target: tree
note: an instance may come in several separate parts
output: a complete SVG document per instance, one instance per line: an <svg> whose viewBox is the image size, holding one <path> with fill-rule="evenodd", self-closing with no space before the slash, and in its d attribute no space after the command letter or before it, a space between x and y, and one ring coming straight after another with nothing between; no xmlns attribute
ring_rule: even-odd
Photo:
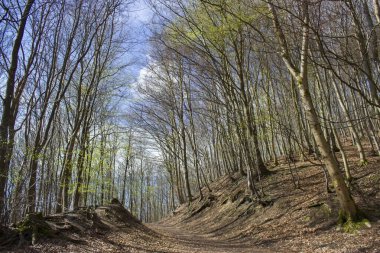
<svg viewBox="0 0 380 253"><path fill-rule="evenodd" d="M279 17L276 8L272 2L269 2L269 7L273 16L274 25L281 48L281 53L283 60L292 76L297 82L297 87L300 93L305 112L318 148L321 153L323 162L325 163L330 176L332 178L334 187L335 188L340 205L342 218L345 221L355 221L359 219L358 211L355 203L352 198L348 188L340 171L339 166L325 138L316 112L313 103L309 90L308 73L309 43L310 30L309 5L308 1L304 1L302 4L302 14L303 18L302 29L302 46L300 54L299 68L294 64L289 51L286 38L279 20Z"/></svg>
<svg viewBox="0 0 380 253"><path fill-rule="evenodd" d="M2 112L0 128L0 204L0 209L4 211L5 189L7 183L10 163L13 152L15 133L15 124L18 112L20 98L26 83L28 76L27 76L33 62L35 52L31 52L28 66L26 70L25 75L20 83L16 83L16 75L18 70L19 60L19 52L22 46L22 42L28 19L35 0L28 0L25 5L18 23L17 26L16 37L13 44L9 68L7 71L7 76L5 96L2 100Z"/></svg>

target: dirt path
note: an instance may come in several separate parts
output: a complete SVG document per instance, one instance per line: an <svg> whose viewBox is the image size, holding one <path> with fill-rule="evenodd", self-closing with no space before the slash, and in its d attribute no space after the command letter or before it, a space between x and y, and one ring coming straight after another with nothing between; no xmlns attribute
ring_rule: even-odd
<svg viewBox="0 0 380 253"><path fill-rule="evenodd" d="M64 222L68 228L57 231L55 236L41 238L36 245L25 244L19 247L10 247L8 252L26 252L30 253L49 252L55 253L72 252L94 253L115 252L122 253L126 252L135 253L147 252L162 253L191 253L195 252L204 253L228 253L232 252L243 253L257 253L274 252L255 246L252 240L244 239L236 239L231 240L223 239L223 236L214 237L201 229L206 227L198 226L194 227L201 233L194 232L184 228L180 225L173 225L169 223L142 224L136 219L125 209L120 204L111 204L96 209L93 215L96 219L88 220L83 213L71 213L46 217L46 222L52 226ZM4 252L1 247L0 252Z"/></svg>
<svg viewBox="0 0 380 253"><path fill-rule="evenodd" d="M251 243L247 242L238 242L224 241L219 239L211 238L206 235L202 235L193 233L182 228L178 228L167 225L159 224L148 224L147 226L151 229L164 236L172 248L172 252L182 252L180 253L195 252L209 253L213 252L228 253L232 252L245 253L263 253L274 252L265 249L261 249Z"/></svg>

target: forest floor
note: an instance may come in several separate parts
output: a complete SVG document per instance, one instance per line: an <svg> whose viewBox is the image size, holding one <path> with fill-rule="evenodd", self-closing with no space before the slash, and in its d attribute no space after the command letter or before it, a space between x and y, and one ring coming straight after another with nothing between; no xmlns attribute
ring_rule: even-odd
<svg viewBox="0 0 380 253"><path fill-rule="evenodd" d="M211 185L212 193L204 192L205 197L202 201L198 198L189 205L182 205L171 216L160 222L161 226L169 226L199 234L206 235L219 241L239 244L250 243L257 247L272 249L276 251L291 252L380 252L380 157L367 152L368 163L364 165L359 165L359 160L355 147L351 146L345 146L353 178L351 192L359 208L370 222L362 222L357 228L351 228L350 234L345 232L337 226L338 212L338 205L334 192L328 194L325 184L325 178L322 168L318 165L320 161L312 160L303 162L299 161L291 165L294 178L299 179L299 188L294 185L288 163L280 160L280 165L270 169L275 172L257 184L257 188L262 188L265 195L263 199L264 205L251 200L247 191L245 178L236 174L232 176L225 176ZM340 161L340 153L336 153L336 154ZM367 145L365 150L370 150ZM330 184L330 190L334 190Z"/></svg>
<svg viewBox="0 0 380 253"><path fill-rule="evenodd" d="M347 233L337 226L338 214L338 205L334 192L327 193L324 173L317 160L299 161L292 164L293 177L299 180L299 187L293 184L292 174L287 163L280 161L280 165L270 168L274 173L257 184L257 188L262 188L265 194L263 205L251 200L247 191L246 180L238 174L231 176L225 176L210 185L213 192L204 191L205 199L198 198L189 205L183 205L165 219L155 226L175 229L203 235L226 244L245 245L251 245L252 250L258 247L272 250L276 252L380 252L380 157L367 152L368 163L360 166L356 149L352 146L345 146L353 178L351 192L359 208L369 221L360 224ZM335 153L340 160L340 152ZM334 188L330 185L330 191Z"/></svg>
<svg viewBox="0 0 380 253"><path fill-rule="evenodd" d="M211 184L212 193L204 189L204 199L196 197L192 203L179 206L172 214L158 223L142 224L118 204L98 208L90 218L88 212L51 216L44 219L54 228L55 236L41 238L34 246L23 244L17 247L18 241L7 235L7 244L3 243L5 232L0 237L0 251L25 252L228 252L380 252L380 157L367 153L368 164L360 166L354 146L347 146L347 154L354 179L351 189L354 198L360 209L367 217L370 223L363 223L360 228L347 233L337 227L338 207L334 193L328 193L325 186L325 179L323 171L319 165L319 161L313 160L303 162L299 161L292 164L292 173L287 163L281 161L280 165L270 168L273 174L264 178L257 185L265 194L262 205L251 199L246 189L246 180L238 174L223 177ZM293 184L292 175L299 180L299 187Z"/></svg>
<svg viewBox="0 0 380 253"><path fill-rule="evenodd" d="M23 231L24 241L20 243L18 235L9 233L0 237L0 252L53 252L57 253L66 252L160 252L176 252L181 253L204 252L240 252L244 253L253 252L262 253L274 251L265 250L251 244L243 243L245 244L225 242L178 228L163 225L151 224L145 225L141 223L119 204L110 204L110 205L99 207L94 212L82 211L49 216L39 220L35 216L31 220L40 227L44 227L45 221L52 229L49 233L39 234L40 237L34 245L27 241L31 235L32 231ZM25 227L29 226L29 222Z"/></svg>

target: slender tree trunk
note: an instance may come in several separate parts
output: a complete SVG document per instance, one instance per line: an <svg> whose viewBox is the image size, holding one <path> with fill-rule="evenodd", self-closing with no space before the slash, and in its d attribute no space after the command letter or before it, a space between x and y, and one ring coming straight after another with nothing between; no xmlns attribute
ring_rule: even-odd
<svg viewBox="0 0 380 253"><path fill-rule="evenodd" d="M307 118L310 124L311 130L315 139L317 146L321 153L322 159L326 166L333 183L340 204L341 212L341 218L346 221L351 220L357 220L359 217L358 210L355 203L352 198L348 188L340 171L338 163L334 158L327 142L325 138L316 112L314 107L309 89L308 77L308 73L307 69L308 65L309 24L309 19L308 2L306 1L302 3L303 7L303 12L304 18L303 22L302 45L300 64L300 71L296 68L291 59L286 43L286 39L281 27L274 5L269 2L269 6L274 18L274 25L283 51L282 56L284 61L292 75L297 81L298 87Z"/></svg>
<svg viewBox="0 0 380 253"><path fill-rule="evenodd" d="M14 126L16 118L15 112L11 111L14 106L12 103L13 101L16 83L16 75L18 67L18 62L19 52L21 47L28 18L32 7L35 1L33 0L28 0L22 13L15 40L13 45L11 57L10 67L8 71L8 78L6 84L5 96L3 100L3 104L0 128L0 209L1 223L3 223L3 213L5 201L5 191L8 177L10 162L13 153L14 131Z"/></svg>

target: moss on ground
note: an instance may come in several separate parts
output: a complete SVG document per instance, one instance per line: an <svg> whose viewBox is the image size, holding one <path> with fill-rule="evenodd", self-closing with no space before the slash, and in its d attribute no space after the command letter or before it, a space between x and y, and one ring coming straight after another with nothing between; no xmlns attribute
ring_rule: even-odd
<svg viewBox="0 0 380 253"><path fill-rule="evenodd" d="M344 232L346 233L350 233L351 234L355 233L360 230L366 227L371 227L370 222L366 219L362 219L359 221L355 221L349 220L344 223L342 227Z"/></svg>
<svg viewBox="0 0 380 253"><path fill-rule="evenodd" d="M346 218L346 217L341 210L339 213L338 224L338 228L343 230L346 234L347 233L353 234L362 229L366 227L370 229L371 225L369 221L362 212L359 212L359 219L355 220L354 220L350 218Z"/></svg>
<svg viewBox="0 0 380 253"><path fill-rule="evenodd" d="M363 167L368 165L368 161L366 160L362 160L360 161L359 161L358 165L360 166L364 166Z"/></svg>

